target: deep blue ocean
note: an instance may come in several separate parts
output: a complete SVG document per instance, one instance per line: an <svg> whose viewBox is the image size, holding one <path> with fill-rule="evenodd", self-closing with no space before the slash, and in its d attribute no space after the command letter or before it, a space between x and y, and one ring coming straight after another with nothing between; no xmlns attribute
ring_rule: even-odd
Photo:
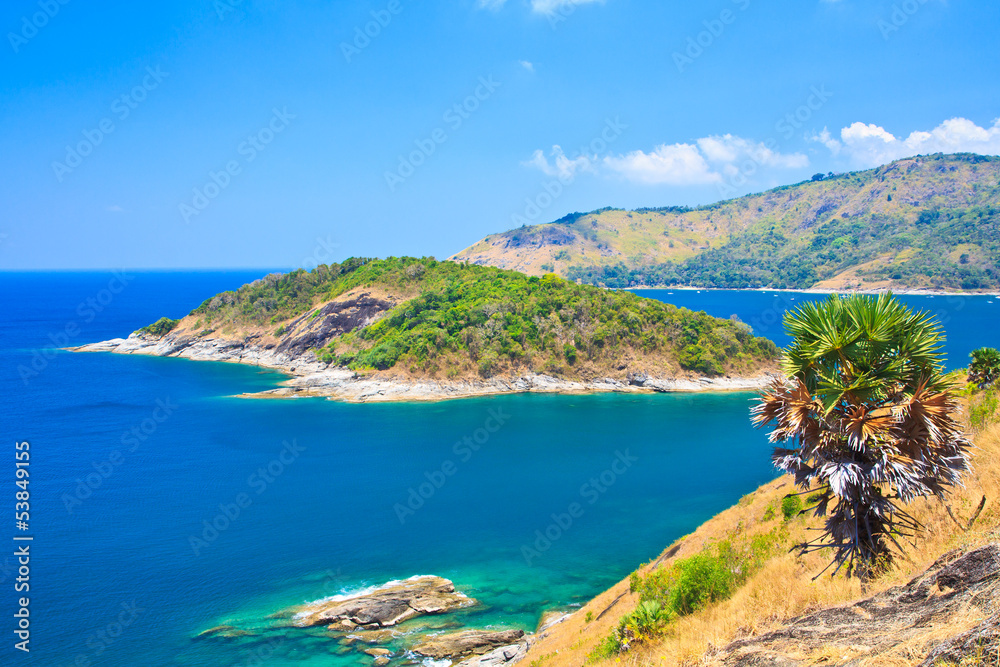
<svg viewBox="0 0 1000 667"><path fill-rule="evenodd" d="M747 411L752 394L595 396L520 395L425 404L347 405L320 399L248 400L231 396L274 386L282 376L252 367L172 359L61 352L55 348L122 336L165 315L179 318L213 294L258 278L266 271L184 273L0 273L0 381L3 391L3 446L0 450L0 598L3 627L0 665L14 655L16 598L30 596L31 650L27 664L51 666L120 665L370 665L319 631L277 629L269 614L299 603L419 574L441 574L483 604L459 616L467 625L534 628L542 611L582 603L774 475L765 436L751 429ZM978 297L906 297L910 304L939 313L949 333L949 367L964 366L969 349L1000 344L998 301ZM781 344L780 313L808 296L749 292L646 291L642 294L725 317L735 314ZM15 528L15 442L30 441L30 523L27 532ZM29 592L17 593L16 535L31 535ZM198 632L226 623L253 633L237 639L194 639ZM565 514L574 502L584 511L567 524Z"/></svg>

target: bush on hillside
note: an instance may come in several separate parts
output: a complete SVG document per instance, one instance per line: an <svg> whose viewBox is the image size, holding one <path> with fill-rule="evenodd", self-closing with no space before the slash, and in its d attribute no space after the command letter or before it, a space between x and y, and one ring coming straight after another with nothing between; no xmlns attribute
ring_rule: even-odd
<svg viewBox="0 0 1000 667"><path fill-rule="evenodd" d="M993 348L984 347L974 350L970 355L972 360L968 369L968 381L977 385L981 390L993 385L1000 376L1000 351Z"/></svg>
<svg viewBox="0 0 1000 667"><path fill-rule="evenodd" d="M144 334L160 337L164 336L177 327L180 321L179 319L174 319L163 317L155 322L145 327L140 328L137 332Z"/></svg>

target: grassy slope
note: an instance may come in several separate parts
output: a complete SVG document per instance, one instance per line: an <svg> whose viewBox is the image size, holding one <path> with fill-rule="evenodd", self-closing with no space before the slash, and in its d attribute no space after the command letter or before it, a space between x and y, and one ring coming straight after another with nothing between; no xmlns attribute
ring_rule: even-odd
<svg viewBox="0 0 1000 667"><path fill-rule="evenodd" d="M639 594L631 593L628 578L592 600L566 622L550 630L548 636L531 648L526 663L536 667L577 667L586 663L597 665L662 665L711 664L711 647L722 647L737 637L760 634L782 626L784 621L804 613L862 597L859 581L827 576L811 581L829 562L822 552L801 557L782 548L730 598L670 623L664 635L612 660L587 660L589 656L618 623L619 619L636 608ZM1000 518L1000 424L1000 410L974 428L973 472L949 500L954 515L964 521L972 516L984 494L988 503L971 530L963 533L938 501L918 501L911 506L914 516L927 527L909 553L912 562L898 562L898 568L871 584L864 597L904 583L931 565L942 553L957 547L976 546L996 539ZM810 515L785 521L779 508L783 497L794 490L789 477L785 476L764 485L666 549L659 559L638 569L641 575L649 574L655 564L664 567L701 552L707 546L740 534L749 539L784 527L783 547L802 541L808 531L822 525ZM863 665L917 665L930 644L963 632L985 619L973 610L965 617L930 621L918 634L886 654L870 656L859 646L857 657ZM810 664L845 659L840 653L835 656L820 654L799 656ZM972 396L965 405L983 405L984 393Z"/></svg>
<svg viewBox="0 0 1000 667"><path fill-rule="evenodd" d="M684 284L711 287L935 287L957 289L997 288L1000 281L1000 158L968 155L937 155L900 160L872 170L827 177L693 209L682 208L626 210L612 209L568 216L554 223L530 226L490 236L455 255L455 259L519 270L535 275L550 271L589 283L619 287L641 284Z"/></svg>
<svg viewBox="0 0 1000 667"><path fill-rule="evenodd" d="M369 293L395 305L368 326L316 341L312 346L319 358L355 369L391 370L421 377L481 377L532 370L570 378L624 377L628 372L642 371L659 378L687 371L706 374L751 373L773 367L777 350L770 341L753 336L748 326L737 321L719 319L627 293L574 284L551 275L539 278L489 267L470 266L424 258L391 258L383 260L358 260L282 275L271 275L242 288L210 298L180 322L175 331L187 335L209 335L236 338L258 335L262 341L279 344L296 318L305 315L294 327L319 317L325 303Z"/></svg>

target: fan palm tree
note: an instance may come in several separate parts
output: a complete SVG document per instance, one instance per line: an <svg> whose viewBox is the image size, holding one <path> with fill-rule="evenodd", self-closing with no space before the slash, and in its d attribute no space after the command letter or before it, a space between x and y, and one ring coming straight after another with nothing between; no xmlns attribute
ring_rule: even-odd
<svg viewBox="0 0 1000 667"><path fill-rule="evenodd" d="M800 545L803 552L832 548L834 565L867 580L880 565L891 562L892 546L902 553L897 537L912 537L921 526L900 507L919 497L934 495L942 499L969 468L968 451L971 446L955 416L958 407L943 373L941 349L944 338L940 325L926 313L914 313L888 293L878 296L831 296L826 301L806 304L785 316L785 328L794 340L783 354L782 369L787 379L776 381L764 391L751 411L755 426L773 425L769 440L778 444L771 457L777 468L793 475L796 485L805 490L821 487L819 502L811 508L817 516L827 516L824 533L816 540Z"/></svg>

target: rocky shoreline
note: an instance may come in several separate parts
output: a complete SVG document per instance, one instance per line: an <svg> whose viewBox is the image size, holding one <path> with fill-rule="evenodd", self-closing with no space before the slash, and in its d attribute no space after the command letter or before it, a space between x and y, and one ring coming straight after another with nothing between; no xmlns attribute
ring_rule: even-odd
<svg viewBox="0 0 1000 667"><path fill-rule="evenodd" d="M526 392L575 394L605 392L669 392L752 391L763 387L774 378L771 372L752 377L701 377L694 375L682 377L654 378L641 373L629 373L624 379L602 378L590 381L573 381L535 373L518 376L468 380L412 379L380 373L365 375L345 368L328 366L309 352L293 356L272 346L267 346L255 337L238 340L201 336L174 336L154 337L133 332L127 339L119 338L68 349L80 352L109 352L121 354L133 354L246 364L279 371L292 376L278 388L257 393L239 395L245 398L279 398L322 397L347 402L436 401L470 397Z"/></svg>
<svg viewBox="0 0 1000 667"><path fill-rule="evenodd" d="M332 651L340 655L356 654L376 667L393 664L404 666L423 664L448 665L455 667L507 667L523 660L533 642L546 636L546 631L570 617L568 613L552 612L545 613L534 634L518 628L482 628L468 627L452 613L481 606L478 601L457 590L452 581L435 575L421 575L352 593L340 594L284 609L272 614L267 628L246 629L227 624L213 627L194 636L197 641L251 642L276 633L292 632L328 640Z"/></svg>

